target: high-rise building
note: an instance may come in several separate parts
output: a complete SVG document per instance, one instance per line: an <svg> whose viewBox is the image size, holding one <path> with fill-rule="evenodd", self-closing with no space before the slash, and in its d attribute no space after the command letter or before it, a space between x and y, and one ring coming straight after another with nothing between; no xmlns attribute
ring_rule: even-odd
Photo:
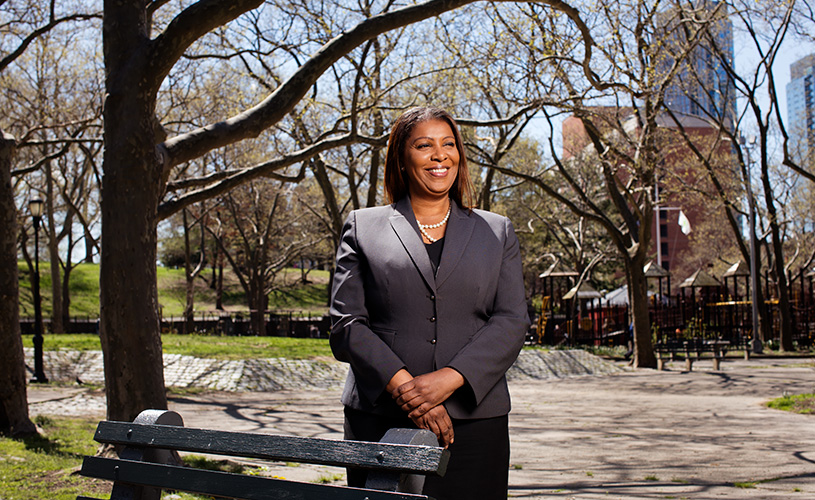
<svg viewBox="0 0 815 500"><path fill-rule="evenodd" d="M788 116L787 130L791 140L791 151L797 161L802 162L815 150L815 54L811 54L793 63L790 67L791 81L786 85Z"/></svg>
<svg viewBox="0 0 815 500"><path fill-rule="evenodd" d="M675 113L697 117L713 123L721 124L727 128L732 129L736 115L736 92L734 83L727 73L726 68L733 65L734 57L733 26L728 16L726 7L715 0L700 0L693 2L698 8L697 16L708 15L711 26L709 33L713 41L702 41L695 47L680 66L680 70L671 85L666 88L665 99L666 106ZM686 32L681 28L682 22L680 16L689 16L688 12L679 12L672 9L661 16L664 21L662 31L668 46L674 48L676 53L684 53ZM673 65L674 59L666 57L663 64L666 69Z"/></svg>

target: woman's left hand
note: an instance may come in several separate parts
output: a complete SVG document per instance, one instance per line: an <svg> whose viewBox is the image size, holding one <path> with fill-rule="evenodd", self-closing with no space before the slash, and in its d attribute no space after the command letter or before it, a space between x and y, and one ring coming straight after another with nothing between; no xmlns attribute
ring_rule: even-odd
<svg viewBox="0 0 815 500"><path fill-rule="evenodd" d="M464 385L465 379L457 370L446 367L439 370L418 376L396 388L392 395L402 410L409 413L409 417L413 419L420 417L449 398L456 390Z"/></svg>
<svg viewBox="0 0 815 500"><path fill-rule="evenodd" d="M438 405L423 415L419 417L412 419L415 424L421 429L425 429L429 430L435 434L441 447L447 448L453 443L454 437L454 431L452 422L446 409L443 405Z"/></svg>

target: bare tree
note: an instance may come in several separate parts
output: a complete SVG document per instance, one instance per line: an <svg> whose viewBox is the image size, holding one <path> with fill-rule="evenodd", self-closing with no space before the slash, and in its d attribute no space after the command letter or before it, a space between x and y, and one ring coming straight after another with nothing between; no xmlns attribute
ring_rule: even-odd
<svg viewBox="0 0 815 500"><path fill-rule="evenodd" d="M146 407L166 408L158 320L155 270L157 221L186 205L221 194L249 180L307 160L328 149L358 141L358 132L353 127L328 136L310 147L274 158L253 168L222 174L213 182L171 201L160 203L173 169L210 151L256 136L279 123L291 112L322 75L344 55L377 35L439 14L466 4L471 0L446 1L436 0L378 14L353 23L302 63L259 104L231 117L169 138L156 117L157 94L167 77L188 49L207 34L261 5L261 0L241 0L234 2L200 0L173 14L166 13L170 4L132 0L105 2L104 39L106 78L104 179L102 189L102 234L116 236L102 238L101 324L109 418L128 421ZM157 25L152 20L159 14L163 24Z"/></svg>
<svg viewBox="0 0 815 500"><path fill-rule="evenodd" d="M675 35L677 24L671 22L670 16L680 16L679 2L660 3L634 1L601 4L599 9L585 13L586 24L563 22L555 16L544 16L537 5L495 6L493 15L504 28L504 43L512 43L515 65L503 71L529 78L527 96L537 96L542 112L550 121L550 137L554 137L555 120L566 113L573 116L563 124L564 140L562 148L550 139L550 153L553 158L552 168L541 167L535 172L519 172L497 166L493 169L528 180L581 218L604 228L624 265L629 292L635 341L634 362L636 366L649 367L657 365L652 345L644 269L650 255L651 231L655 206L654 187L663 164L662 153L669 142L664 129L665 94L713 18L702 16L691 23L690 44L684 52L667 54L664 39ZM586 189L587 165L591 165L602 182L606 194L599 198ZM481 52L498 50L490 45Z"/></svg>
<svg viewBox="0 0 815 500"><path fill-rule="evenodd" d="M29 418L27 402L26 379L22 340L20 333L18 297L17 254L17 218L11 179L11 170L16 142L13 137L3 134L0 144L0 218L0 262L4 263L0 273L0 332L0 337L6 347L0 354L0 433L16 435L36 433L36 428Z"/></svg>
<svg viewBox="0 0 815 500"><path fill-rule="evenodd" d="M797 1L780 4L769 2L752 3L733 0L724 3L736 28L751 45L751 50L756 54L754 65L738 68L714 33L706 33L705 46L745 104L732 115L707 113L705 118L712 126L717 128L732 150L745 190L737 193L756 209L759 225L766 222L766 232L751 227L751 241L759 242L768 237L767 265L775 285L780 322L780 346L782 350L794 350L792 312L789 293L788 260L785 235L789 218L784 216L788 204L780 200L793 190L780 188L788 181L797 184L797 178L812 185L815 177L808 165L800 163L801 155L796 155L780 109L776 63L782 51L788 50L789 44L812 29L811 7L807 1ZM720 190L720 196L725 200L731 227L745 261L749 261L751 252L759 253L761 246L756 243L752 250L742 237L742 229L736 220L741 200ZM711 165L709 153L701 148L695 148L697 157L705 163L711 180L719 187L721 170ZM760 323L758 328L765 342L771 339L769 311L759 306ZM750 199L756 177L751 171L751 164L758 165L758 192ZM687 76L696 82L702 81L708 76L693 71ZM757 286L757 303L764 304L763 290ZM690 97L695 100L716 98L710 94ZM757 273L761 275L762 259L757 257ZM774 168L781 165L789 169L786 173ZM775 158L772 151L780 149L780 158ZM691 143L689 136L683 132L683 137Z"/></svg>
<svg viewBox="0 0 815 500"><path fill-rule="evenodd" d="M266 331L266 313L268 309L268 296L273 291L283 289L291 285L277 279L280 271L291 263L298 261L305 250L316 245L322 237L299 229L309 212L299 210L297 200L291 191L287 192L270 182L255 181L232 191L223 197L221 204L222 213L233 231L225 234L217 229L223 224L222 220L215 220L216 228L207 228L232 268L246 294L250 313L251 331L256 335L264 335Z"/></svg>
<svg viewBox="0 0 815 500"><path fill-rule="evenodd" d="M0 126L2 141L0 156L0 223L0 285L3 295L0 307L0 339L9 348L3 350L3 358L0 364L0 386L4 387L0 393L0 431L15 434L24 434L37 432L28 415L24 360L19 325L17 269L17 212L11 174L17 161L15 154L19 140L6 132L8 125L5 118ZM97 18L99 14L67 11L54 0L44 4L11 1L3 1L5 23L0 28L0 76L6 77L9 68L27 52L32 44L57 27L70 22Z"/></svg>

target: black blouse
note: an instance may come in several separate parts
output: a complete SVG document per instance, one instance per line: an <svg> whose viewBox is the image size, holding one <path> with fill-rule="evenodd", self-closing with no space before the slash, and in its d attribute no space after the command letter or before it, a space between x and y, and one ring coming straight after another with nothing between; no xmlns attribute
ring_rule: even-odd
<svg viewBox="0 0 815 500"><path fill-rule="evenodd" d="M425 244L426 249L431 262L432 268L435 275L439 266L444 242L444 237L434 242Z"/></svg>

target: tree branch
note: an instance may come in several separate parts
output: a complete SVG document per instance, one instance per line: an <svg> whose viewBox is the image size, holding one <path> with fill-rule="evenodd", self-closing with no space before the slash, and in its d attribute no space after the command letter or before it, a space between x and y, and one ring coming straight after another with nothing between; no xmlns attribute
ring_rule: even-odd
<svg viewBox="0 0 815 500"><path fill-rule="evenodd" d="M325 44L288 79L263 101L254 107L230 118L169 139L163 144L168 162L168 168L198 157L207 152L246 138L255 137L288 114L324 72L339 59L366 41L388 31L421 21L474 2L476 0L432 0L399 9L369 18ZM587 57L590 57L591 37L577 10L560 0L543 0L545 4L562 11L579 26L586 36ZM589 62L584 60L584 67L588 68Z"/></svg>
<svg viewBox="0 0 815 500"><path fill-rule="evenodd" d="M72 15L50 20L47 24L35 30L25 38L22 41L18 47L0 60L0 73L15 60L22 55L31 43L39 37L42 36L60 24L65 22L86 20L93 19L102 19L102 14L76 14Z"/></svg>
<svg viewBox="0 0 815 500"><path fill-rule="evenodd" d="M151 42L149 60L154 69L151 73L152 88L157 89L176 63L187 49L200 38L214 29L227 23L244 13L261 5L263 0L199 0L178 14L170 23L163 32Z"/></svg>

